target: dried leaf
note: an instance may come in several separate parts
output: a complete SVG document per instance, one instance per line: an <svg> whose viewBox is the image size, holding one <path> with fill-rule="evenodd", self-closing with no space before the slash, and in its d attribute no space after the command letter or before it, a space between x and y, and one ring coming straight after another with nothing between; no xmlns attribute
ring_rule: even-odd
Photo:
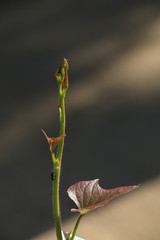
<svg viewBox="0 0 160 240"><path fill-rule="evenodd" d="M99 179L95 179L95 180L86 181L82 181L75 184L70 187L69 187L67 191L70 198L74 201L78 208L79 209L71 209L72 212L79 212L83 215L92 210L99 207L106 206L110 200L130 191L138 187L137 185L133 186L125 186L119 187L112 189L104 189L100 187L98 183Z"/></svg>
<svg viewBox="0 0 160 240"><path fill-rule="evenodd" d="M64 134L58 137L54 138L49 138L43 129L41 129L41 130L45 136L48 142L50 149L51 153L55 152L54 151L54 150L59 142L63 140L63 138L67 135Z"/></svg>

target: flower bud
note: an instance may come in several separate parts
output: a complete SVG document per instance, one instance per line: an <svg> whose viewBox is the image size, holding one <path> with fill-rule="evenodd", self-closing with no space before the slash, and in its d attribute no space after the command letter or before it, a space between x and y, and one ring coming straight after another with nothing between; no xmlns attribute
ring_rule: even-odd
<svg viewBox="0 0 160 240"><path fill-rule="evenodd" d="M69 67L68 62L64 57L63 67L64 65L64 70L65 74L64 72L64 78L61 83L62 87L62 89L68 89L68 71Z"/></svg>
<svg viewBox="0 0 160 240"><path fill-rule="evenodd" d="M60 84L62 88L63 91L63 89L66 90L68 89L68 71L69 67L67 59L64 58L63 62L59 67L56 72L56 76L57 80Z"/></svg>

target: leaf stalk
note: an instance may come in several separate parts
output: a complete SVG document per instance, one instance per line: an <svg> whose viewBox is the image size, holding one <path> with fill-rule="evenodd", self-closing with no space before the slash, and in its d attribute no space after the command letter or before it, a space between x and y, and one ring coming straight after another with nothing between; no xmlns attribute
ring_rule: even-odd
<svg viewBox="0 0 160 240"><path fill-rule="evenodd" d="M76 223L73 231L72 236L70 239L70 240L74 240L74 238L76 234L80 221L83 215L79 215L78 219Z"/></svg>

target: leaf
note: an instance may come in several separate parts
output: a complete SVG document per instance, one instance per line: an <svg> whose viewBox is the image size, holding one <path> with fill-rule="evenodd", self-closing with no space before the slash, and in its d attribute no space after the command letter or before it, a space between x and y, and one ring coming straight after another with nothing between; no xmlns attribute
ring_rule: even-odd
<svg viewBox="0 0 160 240"><path fill-rule="evenodd" d="M57 145L61 140L62 142L62 139L67 135L65 134L64 134L58 137L54 138L49 138L43 129L41 129L41 130L45 136L48 142L50 149L51 153L53 153Z"/></svg>
<svg viewBox="0 0 160 240"><path fill-rule="evenodd" d="M78 208L79 209L71 209L72 212L80 212L81 215L83 215L94 209L99 207L106 206L110 200L130 191L138 187L137 185L133 186L125 186L119 187L112 189L104 189L99 186L99 179L95 179L95 180L86 181L82 181L75 184L70 187L69 187L67 191L70 198L74 201Z"/></svg>

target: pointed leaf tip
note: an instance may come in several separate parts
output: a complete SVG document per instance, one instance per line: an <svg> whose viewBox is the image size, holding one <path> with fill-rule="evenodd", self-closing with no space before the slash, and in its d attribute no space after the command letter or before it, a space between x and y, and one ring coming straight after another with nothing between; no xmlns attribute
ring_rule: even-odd
<svg viewBox="0 0 160 240"><path fill-rule="evenodd" d="M95 180L86 181L82 181L75 184L70 187L69 187L67 191L70 198L74 201L78 208L79 209L71 209L72 212L79 212L83 215L94 209L99 207L106 206L110 200L128 192L140 186L135 185L133 186L125 186L119 187L112 189L104 189L100 187L98 183L99 179L95 179Z"/></svg>

